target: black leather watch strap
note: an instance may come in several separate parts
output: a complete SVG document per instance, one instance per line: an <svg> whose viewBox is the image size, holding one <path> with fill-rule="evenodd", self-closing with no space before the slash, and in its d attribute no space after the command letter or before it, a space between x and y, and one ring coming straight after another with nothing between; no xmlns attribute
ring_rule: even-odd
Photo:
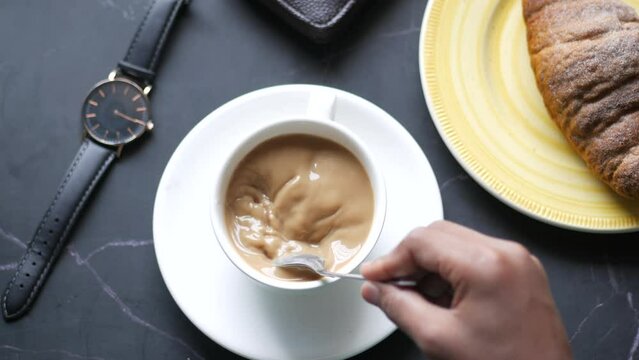
<svg viewBox="0 0 639 360"><path fill-rule="evenodd" d="M124 59L119 63L119 67L122 72L128 75L148 83L152 81L155 75L155 69L159 61L159 57L169 32L181 8L190 2L190 0L152 0L150 7L147 12L132 41Z"/></svg>
<svg viewBox="0 0 639 360"><path fill-rule="evenodd" d="M83 206L94 188L109 167L116 155L115 151L99 145L88 139L85 139L64 178L52 202L37 229L3 295L2 300L2 311L5 319L10 320L20 318L26 312L37 296L49 273L51 266L55 261L63 247L66 238Z"/></svg>

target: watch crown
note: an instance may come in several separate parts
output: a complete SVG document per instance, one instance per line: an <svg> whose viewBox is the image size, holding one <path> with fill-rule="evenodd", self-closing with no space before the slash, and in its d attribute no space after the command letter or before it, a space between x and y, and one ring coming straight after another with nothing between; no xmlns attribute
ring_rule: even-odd
<svg viewBox="0 0 639 360"><path fill-rule="evenodd" d="M150 131L154 128L154 124L153 122L149 120L146 124L146 129Z"/></svg>

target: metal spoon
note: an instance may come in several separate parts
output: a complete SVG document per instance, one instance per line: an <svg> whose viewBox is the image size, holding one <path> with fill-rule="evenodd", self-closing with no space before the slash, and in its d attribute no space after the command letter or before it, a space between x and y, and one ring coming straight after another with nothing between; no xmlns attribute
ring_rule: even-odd
<svg viewBox="0 0 639 360"><path fill-rule="evenodd" d="M285 268L293 268L311 271L319 275L327 277L337 277L349 279L366 281L366 280L361 274L348 274L332 272L325 269L324 259L318 256L306 254L302 254L300 255L289 256L276 259L272 262L274 266ZM399 279L395 280L386 281L386 283L402 287L415 287L418 283L413 280L408 280Z"/></svg>

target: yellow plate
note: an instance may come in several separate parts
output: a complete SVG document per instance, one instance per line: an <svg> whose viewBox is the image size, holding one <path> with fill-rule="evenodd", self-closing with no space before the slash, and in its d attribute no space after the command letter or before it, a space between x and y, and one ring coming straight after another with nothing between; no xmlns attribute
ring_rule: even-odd
<svg viewBox="0 0 639 360"><path fill-rule="evenodd" d="M626 232L639 230L639 207L637 202L621 198L591 174L583 162L572 150L548 114L536 85L527 50L526 35L520 0L430 0L425 14L420 41L420 66L423 88L431 115L440 134L455 157L474 179L495 196L514 208L539 220L565 228L591 232ZM639 0L628 1L639 9Z"/></svg>

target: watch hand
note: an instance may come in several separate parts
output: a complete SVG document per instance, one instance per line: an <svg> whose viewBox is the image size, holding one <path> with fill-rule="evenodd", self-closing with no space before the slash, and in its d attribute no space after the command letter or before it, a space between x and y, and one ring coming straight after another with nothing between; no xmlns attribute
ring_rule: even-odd
<svg viewBox="0 0 639 360"><path fill-rule="evenodd" d="M123 119L128 121L133 122L140 125L144 126L147 124L143 121L135 118L133 118L125 114L120 112L116 109L113 114Z"/></svg>

